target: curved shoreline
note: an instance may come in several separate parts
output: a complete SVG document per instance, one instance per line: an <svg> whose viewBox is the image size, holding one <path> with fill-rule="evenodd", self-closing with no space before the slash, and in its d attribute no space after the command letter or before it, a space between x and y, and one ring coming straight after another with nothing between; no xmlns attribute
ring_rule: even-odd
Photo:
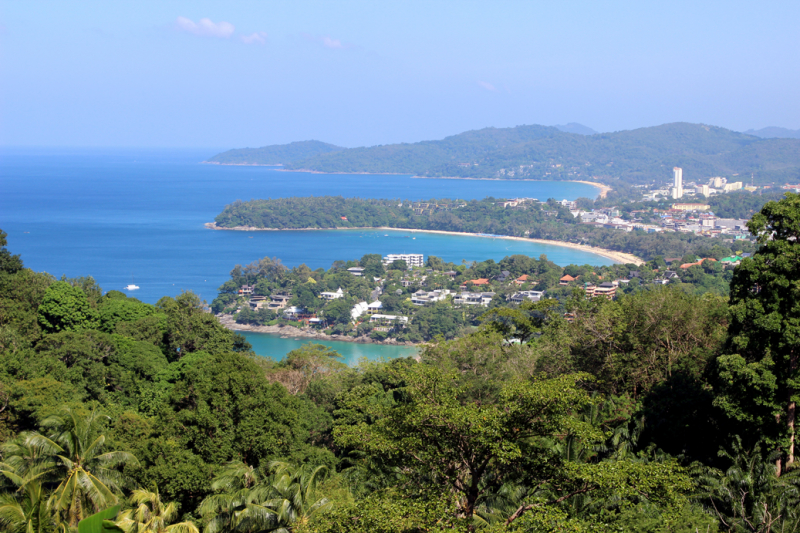
<svg viewBox="0 0 800 533"><path fill-rule="evenodd" d="M646 262L635 255L592 246L572 243L561 241L511 236L492 235L473 233L438 230L430 230L384 227L324 228L289 228L285 229L267 228L259 228L247 226L239 226L231 228L217 227L216 222L204 223L205 228L216 230L229 231L319 231L342 230L387 230L417 233L427 233L447 235L503 239L559 246L586 252L605 257L619 264L630 264L640 265Z"/></svg>
<svg viewBox="0 0 800 533"><path fill-rule="evenodd" d="M525 178L521 179L493 178L480 178L449 176L427 176L411 175L407 173L391 173L387 172L383 173L361 172L327 172L308 169L294 169L276 168L275 171L288 172L303 172L315 174L345 175L409 175L411 179L435 179L458 180L493 181L522 182L562 182L581 183L593 186L601 190L598 195L599 198L606 198L607 194L612 188L601 183L583 180L546 180ZM206 164L226 166L251 166L282 167L284 164L240 163L223 163L212 161L201 161L200 164Z"/></svg>

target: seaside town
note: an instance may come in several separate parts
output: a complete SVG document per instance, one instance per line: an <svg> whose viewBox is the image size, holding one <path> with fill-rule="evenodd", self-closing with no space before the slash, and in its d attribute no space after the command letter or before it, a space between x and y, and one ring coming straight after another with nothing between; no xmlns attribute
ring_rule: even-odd
<svg viewBox="0 0 800 533"><path fill-rule="evenodd" d="M721 238L724 242L731 243L737 240L751 239L752 236L746 226L748 219L722 218L717 216L711 210L711 206L704 201L710 197L742 190L752 192L771 190L770 186L745 186L742 181L730 181L724 177L716 177L684 183L682 168L676 166L673 170L673 187L655 186L642 192L641 202L657 202L663 204L665 200L670 204L668 208L649 207L625 212L616 206L585 210L581 209L576 201L562 200L558 202L583 224L625 231L641 230L649 233L666 232L681 232ZM497 202L507 208L524 208L526 204L535 203L548 204L532 198L516 198ZM787 184L780 187L784 192L800 192L800 184ZM555 211L545 213L555 216Z"/></svg>
<svg viewBox="0 0 800 533"><path fill-rule="evenodd" d="M253 264L232 271L232 280L223 285L211 308L225 324L236 329L281 328L288 326L305 329L309 336L335 335L338 339L365 342L426 342L436 335L452 338L480 323L480 318L488 309L517 307L526 302L531 304L547 298L563 302L578 295L587 299L601 298L614 301L618 294L634 291L645 285L686 285L701 292L709 289L709 282L728 281L736 265L753 254L744 253L719 259L711 257L680 257L658 258L641 265L619 264L606 266L560 267L542 257L537 260L523 256L510 256L497 263L491 260L458 265L418 254L365 255L360 261L338 262L328 271L297 268L291 270L277 268L273 260L265 259L270 265Z"/></svg>

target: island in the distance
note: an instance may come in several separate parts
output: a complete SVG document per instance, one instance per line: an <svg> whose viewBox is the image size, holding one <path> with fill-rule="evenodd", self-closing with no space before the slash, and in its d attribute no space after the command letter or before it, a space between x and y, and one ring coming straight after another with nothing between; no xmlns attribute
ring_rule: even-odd
<svg viewBox="0 0 800 533"><path fill-rule="evenodd" d="M419 201L391 199L368 199L322 196L243 201L238 200L227 206L208 226L217 229L263 230L386 228L427 231L440 231L468 234L478 234L543 240L553 244L564 244L572 246L586 246L631 255L620 262L639 262L659 257L681 257L691 254L709 257L712 248L720 245L719 241L696 234L634 231L625 232L595 225L579 224L571 212L562 203L552 199L545 202L529 199L502 200L491 198L470 201L446 199ZM751 246L750 242L741 242L740 246Z"/></svg>

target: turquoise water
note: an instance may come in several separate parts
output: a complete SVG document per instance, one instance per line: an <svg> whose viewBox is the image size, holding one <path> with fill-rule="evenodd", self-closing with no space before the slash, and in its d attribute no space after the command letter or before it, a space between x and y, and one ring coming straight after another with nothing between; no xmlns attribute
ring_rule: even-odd
<svg viewBox="0 0 800 533"><path fill-rule="evenodd" d="M188 289L211 301L235 264L246 264L264 256L277 257L290 267L304 263L313 269L328 268L336 260L357 259L368 253L413 253L432 254L454 262L495 259L518 253L536 257L545 254L558 264L611 264L609 258L556 246L488 238L385 231L333 231L243 232L207 230L202 224L211 221L227 204L239 199L318 195L415 200L437 198L481 199L489 196L570 199L597 195L597 188L581 183L420 179L399 175L335 175L284 172L272 167L221 166L199 164L219 150L0 149L0 228L8 233L8 248L21 255L27 267L61 277L93 276L104 290L120 289L132 282L142 288L129 294L152 304L164 295L174 296ZM285 352L276 340L257 341L258 352L267 355ZM356 358L360 349L379 349L345 343Z"/></svg>
<svg viewBox="0 0 800 533"><path fill-rule="evenodd" d="M419 351L415 347L357 343L336 341L323 341L304 339L282 338L278 335L248 332L241 332L252 345L254 350L257 354L279 360L283 358L288 352L301 347L303 344L312 343L322 344L336 351L342 355L342 362L354 367L362 358L373 361L403 357L414 356Z"/></svg>

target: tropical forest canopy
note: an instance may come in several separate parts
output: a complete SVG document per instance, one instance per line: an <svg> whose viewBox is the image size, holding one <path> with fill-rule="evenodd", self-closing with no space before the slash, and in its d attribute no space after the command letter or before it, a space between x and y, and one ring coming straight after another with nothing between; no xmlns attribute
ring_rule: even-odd
<svg viewBox="0 0 800 533"><path fill-rule="evenodd" d="M147 305L116 291L103 292L91 278L60 279L30 270L7 249L5 232L0 238L0 529L15 532L75 531L91 514L102 511L96 531L155 532L407 532L481 531L796 532L800 523L800 477L796 457L796 406L800 396L800 194L764 206L748 225L761 247L734 270L728 298L665 287L639 291L614 300L586 299L579 290L565 304L566 315L551 299L487 314L478 330L452 340L431 342L418 357L347 367L325 346L307 345L278 362L255 356L241 337L223 328L191 292Z"/></svg>
<svg viewBox="0 0 800 533"><path fill-rule="evenodd" d="M673 123L649 128L591 135L564 132L555 127L533 125L510 128L488 128L466 132L439 140L346 149L329 148L299 159L287 149L293 145L270 146L257 149L231 150L210 159L219 163L284 164L287 169L353 173L357 172L413 174L430 177L456 177L560 180L593 180L607 183L640 184L669 182L675 165L683 168L685 180L706 182L709 177L722 176L748 181L752 174L756 184L782 183L796 180L800 174L800 140L787 138L762 138L704 124ZM276 161L285 150L288 156Z"/></svg>

